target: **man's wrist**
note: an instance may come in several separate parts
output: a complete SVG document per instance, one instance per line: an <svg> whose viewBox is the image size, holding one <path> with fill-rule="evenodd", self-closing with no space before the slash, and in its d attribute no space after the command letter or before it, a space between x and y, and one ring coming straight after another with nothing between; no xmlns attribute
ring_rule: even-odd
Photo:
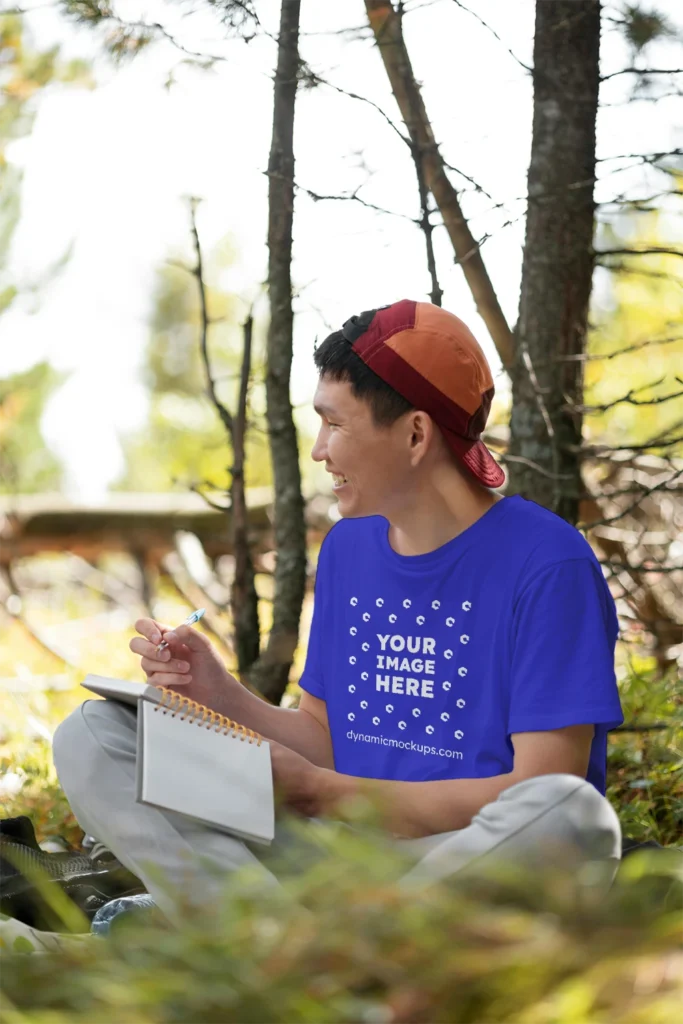
<svg viewBox="0 0 683 1024"><path fill-rule="evenodd" d="M342 812L345 803L352 800L359 792L359 780L354 777L341 774L333 770L325 768L318 768L317 789L320 801L321 814L329 816L335 816Z"/></svg>

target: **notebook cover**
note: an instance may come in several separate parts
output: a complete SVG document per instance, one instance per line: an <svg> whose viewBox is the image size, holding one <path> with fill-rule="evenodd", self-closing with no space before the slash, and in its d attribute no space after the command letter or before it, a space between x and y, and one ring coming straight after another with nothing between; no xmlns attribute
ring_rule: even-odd
<svg viewBox="0 0 683 1024"><path fill-rule="evenodd" d="M101 696L123 702L136 707L140 698L157 704L162 701L162 692L156 687L148 683L123 680L111 677L106 677L93 674L88 674L81 684L85 688Z"/></svg>

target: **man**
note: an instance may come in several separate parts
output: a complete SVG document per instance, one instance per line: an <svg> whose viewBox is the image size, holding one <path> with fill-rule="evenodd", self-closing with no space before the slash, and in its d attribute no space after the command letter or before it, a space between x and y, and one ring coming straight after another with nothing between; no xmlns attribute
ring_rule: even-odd
<svg viewBox="0 0 683 1024"><path fill-rule="evenodd" d="M620 841L617 817L604 798L607 729L621 721L613 664L617 625L614 605L594 555L580 534L560 518L521 497L502 498L493 491L504 483L503 473L480 439L494 392L490 369L474 337L459 319L433 305L405 300L352 318L315 351L320 377L314 403L322 424L311 456L331 472L342 518L325 539L319 558L313 618L299 709L276 708L259 700L229 674L206 638L188 626L171 631L152 620L140 619L132 645L150 682L173 688L261 733L270 740L275 784L289 808L312 818L341 815L353 796L367 796L379 807L385 832L415 861L407 881L419 883L452 874L485 855L534 860L553 857L562 845L574 860L602 862L609 877L618 864ZM220 874L263 859L254 846L135 802L135 714L116 703L89 701L62 724L55 738L55 760L63 786L81 825L108 845L163 900L149 863L163 868L173 884L209 894L215 890L214 865ZM156 654L162 635L171 648Z"/></svg>

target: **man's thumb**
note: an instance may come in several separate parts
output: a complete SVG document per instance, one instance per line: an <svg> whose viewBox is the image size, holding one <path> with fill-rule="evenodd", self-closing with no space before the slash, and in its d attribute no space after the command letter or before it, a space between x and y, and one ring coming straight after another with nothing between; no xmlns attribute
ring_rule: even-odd
<svg viewBox="0 0 683 1024"><path fill-rule="evenodd" d="M175 638L194 652L203 652L207 651L211 648L211 644L208 638L203 634L197 631L190 626L183 625L176 627L172 632L164 634L164 640L169 641L171 644Z"/></svg>

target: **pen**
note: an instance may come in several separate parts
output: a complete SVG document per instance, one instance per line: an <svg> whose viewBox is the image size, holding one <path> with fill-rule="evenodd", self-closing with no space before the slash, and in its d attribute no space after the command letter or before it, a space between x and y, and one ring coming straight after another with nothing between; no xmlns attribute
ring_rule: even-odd
<svg viewBox="0 0 683 1024"><path fill-rule="evenodd" d="M205 612L205 608L200 608L189 615L180 625L191 625L199 621ZM162 641L156 648L156 654L168 647L168 643Z"/></svg>

